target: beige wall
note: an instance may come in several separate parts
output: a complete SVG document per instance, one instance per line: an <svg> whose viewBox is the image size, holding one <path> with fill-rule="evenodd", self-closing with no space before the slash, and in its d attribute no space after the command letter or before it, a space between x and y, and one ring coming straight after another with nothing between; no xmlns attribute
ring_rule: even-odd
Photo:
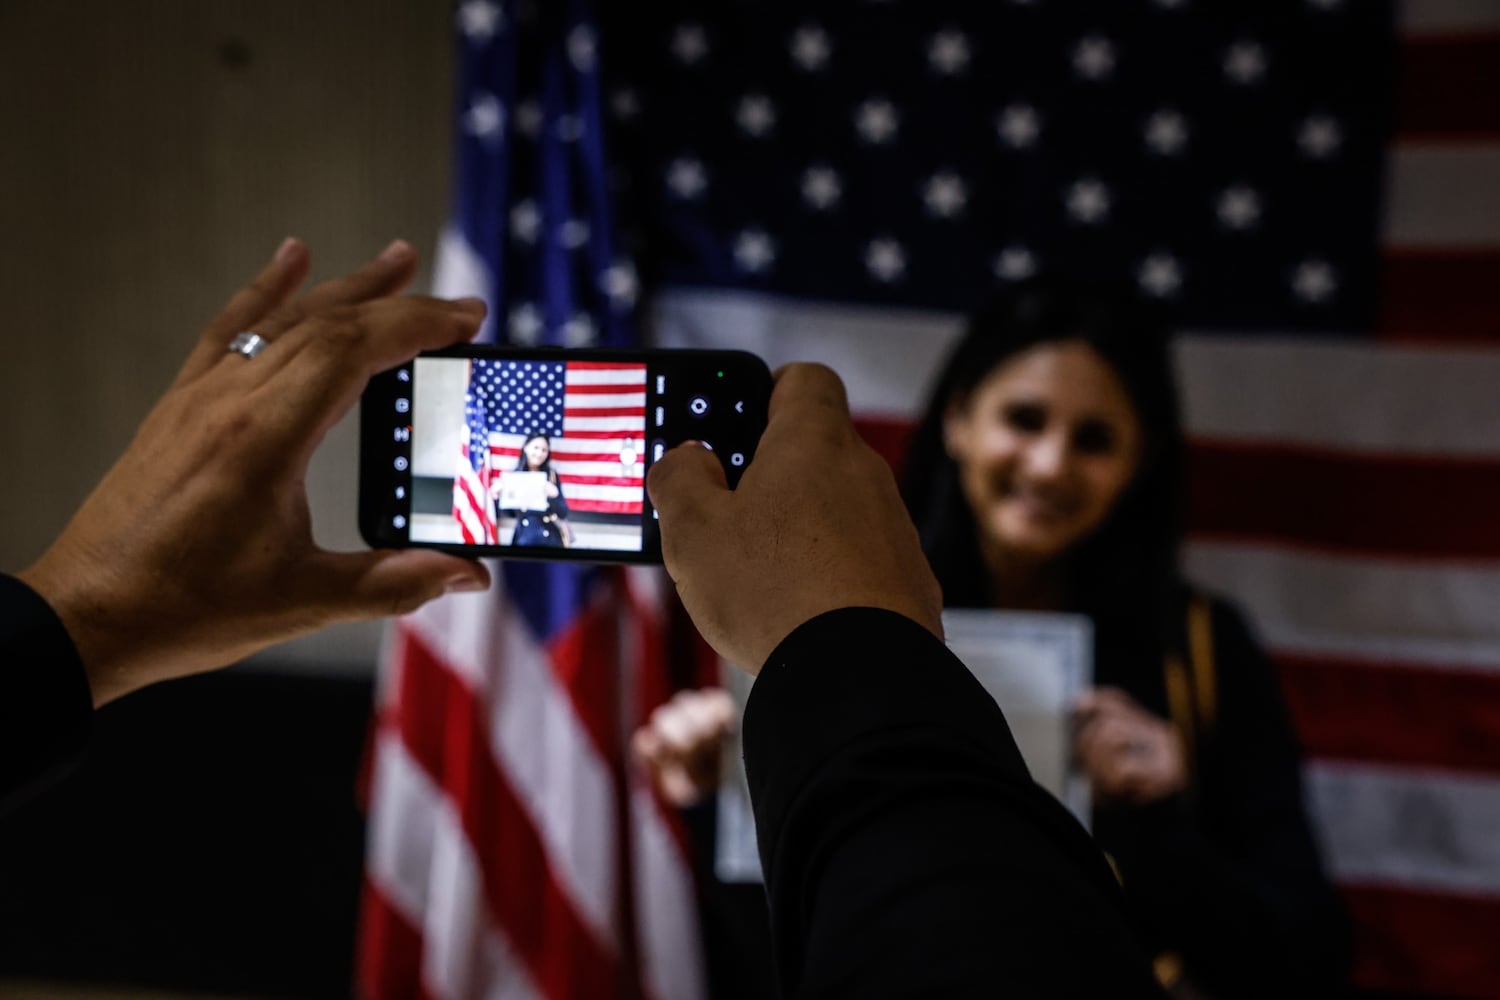
<svg viewBox="0 0 1500 1000"><path fill-rule="evenodd" d="M196 0L5 0L0 5L0 309L0 497L0 570L17 570L40 552L130 437L132 430L170 379L203 321L291 233L307 239L314 254L314 280L350 268L400 234L428 252L447 206L450 66L449 5L441 0ZM355 429L348 420L330 435L310 474L316 536L330 546L355 547ZM355 628L297 646L298 656L359 668L374 649L375 630Z"/></svg>

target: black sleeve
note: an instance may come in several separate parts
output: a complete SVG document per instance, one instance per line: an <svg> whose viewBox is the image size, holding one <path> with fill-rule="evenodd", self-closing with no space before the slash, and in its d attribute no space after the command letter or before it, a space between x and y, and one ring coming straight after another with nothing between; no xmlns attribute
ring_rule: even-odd
<svg viewBox="0 0 1500 1000"><path fill-rule="evenodd" d="M4 813L30 794L65 774L81 757L92 727L92 697L81 660L61 621L46 602L20 580L0 574L0 813Z"/></svg>
<svg viewBox="0 0 1500 1000"><path fill-rule="evenodd" d="M786 996L906 996L1127 997L1160 995L1143 953L1128 928L1120 893L1102 856L1076 821L1029 777L1000 710L960 661L924 628L892 612L855 607L821 615L794 631L769 658L752 691L743 723L745 757L769 899L777 970Z"/></svg>
<svg viewBox="0 0 1500 1000"><path fill-rule="evenodd" d="M557 473L555 471L551 473L554 485L558 488L558 496L549 500L549 507L552 513L562 518L567 518L570 514L570 509Z"/></svg>
<svg viewBox="0 0 1500 1000"><path fill-rule="evenodd" d="M1218 716L1201 759L1202 773L1196 801L1180 795L1141 809L1131 837L1115 849L1129 897L1152 938L1179 952L1190 977L1211 995L1227 997L1279 995L1287 991L1334 997L1343 983L1350 955L1350 932L1342 905L1324 873L1306 815L1300 772L1300 755L1271 665L1241 617L1226 605L1216 604L1213 617Z"/></svg>

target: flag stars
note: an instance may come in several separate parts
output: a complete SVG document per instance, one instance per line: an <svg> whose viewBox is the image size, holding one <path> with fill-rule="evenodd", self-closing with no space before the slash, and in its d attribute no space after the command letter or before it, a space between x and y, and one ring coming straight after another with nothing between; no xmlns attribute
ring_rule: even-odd
<svg viewBox="0 0 1500 1000"><path fill-rule="evenodd" d="M1116 61L1116 51L1109 39L1099 35L1090 35L1081 39L1073 50L1072 63L1076 75L1085 80L1098 81L1105 79L1113 73Z"/></svg>
<svg viewBox="0 0 1500 1000"><path fill-rule="evenodd" d="M510 215L510 224L512 236L523 243L531 244L535 243L540 233L542 223L541 212L534 200L525 199L513 206Z"/></svg>
<svg viewBox="0 0 1500 1000"><path fill-rule="evenodd" d="M543 122L543 112L536 101L528 99L519 103L515 109L515 122L517 130L527 136L533 138L537 137L540 133Z"/></svg>
<svg viewBox="0 0 1500 1000"><path fill-rule="evenodd" d="M1343 141L1342 131L1337 121L1328 115L1312 115L1305 119L1299 128L1297 141L1299 147L1307 157L1315 159L1328 159L1338 151Z"/></svg>
<svg viewBox="0 0 1500 1000"><path fill-rule="evenodd" d="M734 241L733 254L736 262L740 269L751 274L760 274L769 269L776 259L776 249L774 241L763 229L751 228L740 232Z"/></svg>
<svg viewBox="0 0 1500 1000"><path fill-rule="evenodd" d="M1188 141L1188 128L1187 121L1181 113L1171 109L1161 109L1152 114L1147 120L1144 130L1144 140L1148 148L1154 153L1160 156L1174 156L1182 152Z"/></svg>
<svg viewBox="0 0 1500 1000"><path fill-rule="evenodd" d="M860 104L855 113L855 128L866 143L873 145L882 145L891 142L899 128L899 113L891 102L882 98L872 98Z"/></svg>
<svg viewBox="0 0 1500 1000"><path fill-rule="evenodd" d="M776 124L777 116L774 104L765 94L746 94L739 103L736 115L737 123L742 131L753 138L762 138L770 134Z"/></svg>
<svg viewBox="0 0 1500 1000"><path fill-rule="evenodd" d="M675 160L667 167L666 184L678 198L685 200L693 200L701 196L708 186L707 172L702 162L696 158L684 157Z"/></svg>
<svg viewBox="0 0 1500 1000"><path fill-rule="evenodd" d="M842 198L842 185L839 175L832 167L820 164L807 168L802 177L801 191L804 201L815 210L826 211L837 205Z"/></svg>
<svg viewBox="0 0 1500 1000"><path fill-rule="evenodd" d="M1026 246L1014 244L1002 249L993 262L993 271L998 278L1007 281L1020 281L1031 277L1036 273L1037 267L1035 256Z"/></svg>
<svg viewBox="0 0 1500 1000"><path fill-rule="evenodd" d="M907 267L905 251L898 241L888 238L878 238L867 243L864 259L867 270L880 282L888 284L898 281L904 276Z"/></svg>
<svg viewBox="0 0 1500 1000"><path fill-rule="evenodd" d="M1035 145L1041 129L1040 115L1032 105L1024 103L1013 103L1002 109L996 120L996 127L1002 142L1014 149L1026 149Z"/></svg>
<svg viewBox="0 0 1500 1000"><path fill-rule="evenodd" d="M814 25L804 25L795 31L790 41L790 54L794 63L804 71L815 72L824 68L830 58L831 48L827 32L821 27Z"/></svg>
<svg viewBox="0 0 1500 1000"><path fill-rule="evenodd" d="M1165 252L1157 252L1145 257L1137 271L1137 279L1142 289L1149 295L1159 298L1172 297L1180 288L1183 281L1181 267L1175 256Z"/></svg>
<svg viewBox="0 0 1500 1000"><path fill-rule="evenodd" d="M943 76L955 76L963 73L967 68L971 60L971 51L968 37L962 32L951 28L937 33L929 40L927 52L929 65L935 74Z"/></svg>
<svg viewBox="0 0 1500 1000"><path fill-rule="evenodd" d="M476 95L463 117L463 129L487 145L499 144L506 119L504 109L498 98L492 93L482 92Z"/></svg>
<svg viewBox="0 0 1500 1000"><path fill-rule="evenodd" d="M1102 182L1095 178L1083 178L1076 181L1067 189L1065 201L1068 214L1075 220L1084 224L1091 225L1102 223L1108 216L1111 206L1110 191Z"/></svg>
<svg viewBox="0 0 1500 1000"><path fill-rule="evenodd" d="M615 119L622 122L632 121L641 114L641 103L639 95L633 88L622 88L614 91L610 97L610 108Z"/></svg>
<svg viewBox="0 0 1500 1000"><path fill-rule="evenodd" d="M607 268L602 272L600 280L602 290L609 299L612 305L619 309L627 309L634 305L639 293L639 282L636 270L630 261L620 261Z"/></svg>
<svg viewBox="0 0 1500 1000"><path fill-rule="evenodd" d="M577 313L564 323L561 330L562 338L565 345L571 347L586 347L597 343L597 328L591 317L584 313Z"/></svg>
<svg viewBox="0 0 1500 1000"><path fill-rule="evenodd" d="M925 183L922 196L929 214L937 218L950 219L962 215L967 203L968 194L965 182L956 174L946 170L933 175Z"/></svg>
<svg viewBox="0 0 1500 1000"><path fill-rule="evenodd" d="M705 57L709 50L707 35L702 26L695 24L683 24L677 26L673 33L670 46L673 55L683 64L689 66L698 65Z"/></svg>
<svg viewBox="0 0 1500 1000"><path fill-rule="evenodd" d="M593 30L588 25L578 25L568 34L566 46L569 58L575 69L581 73L593 72L597 64L597 40Z"/></svg>
<svg viewBox="0 0 1500 1000"><path fill-rule="evenodd" d="M1259 221L1262 209L1261 200L1256 191L1244 185L1234 185L1224 190L1219 196L1216 207L1216 212L1222 226L1228 229L1242 231L1254 227Z"/></svg>
<svg viewBox="0 0 1500 1000"><path fill-rule="evenodd" d="M544 325L539 312L535 305L529 302L520 304L511 310L508 317L508 331L510 340L514 343L527 346L538 343Z"/></svg>
<svg viewBox="0 0 1500 1000"><path fill-rule="evenodd" d="M1322 304L1333 296L1337 289L1337 279L1335 271L1327 261L1317 258L1310 258L1303 261L1294 269L1291 279L1292 292L1302 301L1311 304Z"/></svg>
<svg viewBox="0 0 1500 1000"><path fill-rule="evenodd" d="M590 234L590 226L582 220L571 219L563 223L558 229L557 236L559 241L566 249L575 250L584 246L588 241Z"/></svg>
<svg viewBox="0 0 1500 1000"><path fill-rule="evenodd" d="M1223 61L1223 70L1227 79L1236 84L1246 86L1259 82L1265 75L1267 63L1265 50L1260 44L1252 40L1240 40L1232 45L1226 50Z"/></svg>
<svg viewBox="0 0 1500 1000"><path fill-rule="evenodd" d="M458 27L468 41L477 45L483 45L493 38L504 26L503 13L499 5L489 0L468 0L459 6L456 17Z"/></svg>

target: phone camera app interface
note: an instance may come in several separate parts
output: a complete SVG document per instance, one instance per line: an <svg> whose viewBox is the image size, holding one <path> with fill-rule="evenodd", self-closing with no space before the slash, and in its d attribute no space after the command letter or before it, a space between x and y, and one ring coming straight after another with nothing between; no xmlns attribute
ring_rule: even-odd
<svg viewBox="0 0 1500 1000"><path fill-rule="evenodd" d="M417 358L413 383L411 541L418 542L640 552L643 538L647 365L627 362L442 358Z"/></svg>

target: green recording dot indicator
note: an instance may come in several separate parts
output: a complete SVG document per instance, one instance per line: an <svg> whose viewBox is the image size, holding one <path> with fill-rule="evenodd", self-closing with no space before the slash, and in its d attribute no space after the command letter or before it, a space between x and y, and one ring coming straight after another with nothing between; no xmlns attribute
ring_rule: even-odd
<svg viewBox="0 0 1500 1000"><path fill-rule="evenodd" d="M716 376L720 378L724 377L724 371L721 370L716 372Z"/></svg>

